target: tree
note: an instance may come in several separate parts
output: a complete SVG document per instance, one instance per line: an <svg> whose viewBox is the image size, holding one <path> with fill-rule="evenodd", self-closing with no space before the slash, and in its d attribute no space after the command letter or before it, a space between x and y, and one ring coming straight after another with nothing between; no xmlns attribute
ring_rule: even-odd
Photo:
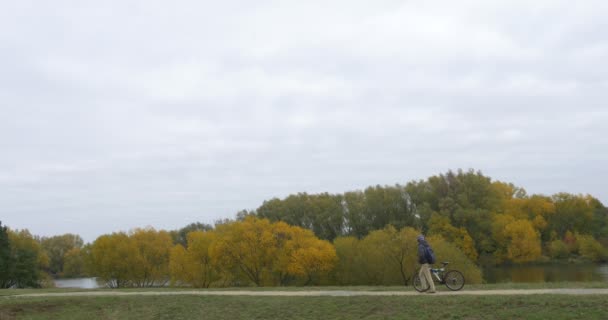
<svg viewBox="0 0 608 320"><path fill-rule="evenodd" d="M279 284L285 284L297 277L304 278L305 283L313 283L332 269L335 262L335 251L330 243L318 239L311 230L307 230L296 226L290 226L284 222L271 223L268 219L260 219L254 216L248 216L241 220L216 226L216 237L209 245L209 255L211 260L216 262L224 270L237 270L256 286ZM182 254L176 249L176 256ZM238 273L233 277L238 278Z"/></svg>
<svg viewBox="0 0 608 320"><path fill-rule="evenodd" d="M256 216L260 218L265 218L274 222L279 221L283 221L291 225L300 227L312 230L318 238L332 240L343 233L344 227L344 212L341 195L334 195L326 193L315 195L310 195L306 193L297 193L299 194L289 196L283 200L277 199L266 201L256 211Z"/></svg>
<svg viewBox="0 0 608 320"><path fill-rule="evenodd" d="M13 265L11 261L11 247L9 239L8 230L7 226L3 226L0 220L0 288L7 288L11 286L12 281L11 279L13 271Z"/></svg>
<svg viewBox="0 0 608 320"><path fill-rule="evenodd" d="M187 246L187 236L190 232L197 231L209 231L214 229L211 225L199 222L190 223L190 224L178 230L171 231L171 235L173 239L174 244L180 244L185 247Z"/></svg>
<svg viewBox="0 0 608 320"><path fill-rule="evenodd" d="M509 241L509 244L507 250L507 258L512 261L518 263L528 262L537 260L540 257L541 253L540 239L538 234L534 229L531 223L527 220L516 220L506 225L505 230L505 234Z"/></svg>
<svg viewBox="0 0 608 320"><path fill-rule="evenodd" d="M8 235L8 243L10 243L10 255L8 259L8 273L3 275L1 285L5 288L15 287L19 288L32 287L40 287L41 268L48 266L48 258L42 250L39 244L29 232L28 230L20 230L14 231L5 229Z"/></svg>
<svg viewBox="0 0 608 320"><path fill-rule="evenodd" d="M133 257L138 255L137 247L127 234L122 232L99 236L90 246L88 260L89 272L93 275L98 277L105 282L110 288L118 288L130 286L133 278Z"/></svg>
<svg viewBox="0 0 608 320"><path fill-rule="evenodd" d="M407 226L414 226L416 220L412 202L404 187L399 185L393 186L387 186L383 187L378 185L374 187L369 187L364 191L365 203L365 209L363 212L365 218L372 230L378 230L390 225L394 226L398 229Z"/></svg>
<svg viewBox="0 0 608 320"><path fill-rule="evenodd" d="M242 272L251 282L258 286L264 285L269 279L276 250L276 239L272 231L272 227L270 221L266 219L260 219L253 217L248 217L242 221L237 221L216 226L217 240L213 242L210 248L210 256L216 261L225 269L231 269L236 268Z"/></svg>
<svg viewBox="0 0 608 320"><path fill-rule="evenodd" d="M578 251L581 256L592 261L597 262L604 260L606 257L607 252L600 243L596 240L590 235L585 235L577 234L576 236L577 242L579 245Z"/></svg>
<svg viewBox="0 0 608 320"><path fill-rule="evenodd" d="M505 214L498 214L494 216L492 236L496 244L495 256L498 263L508 260L517 263L531 262L537 260L541 254L541 243L539 233L534 228L532 222L526 219L515 219L513 216Z"/></svg>
<svg viewBox="0 0 608 320"><path fill-rule="evenodd" d="M561 259L566 258L569 256L569 251L566 245L563 241L558 239L559 240L554 240L549 243L549 251L551 258L557 259Z"/></svg>
<svg viewBox="0 0 608 320"><path fill-rule="evenodd" d="M209 253L209 249L216 237L215 233L211 231L192 231L187 236L187 249L179 244L174 246L171 250L170 267L171 278L173 283L180 283L189 284L195 287L207 288L215 281L219 279L220 271L216 263L212 259Z"/></svg>
<svg viewBox="0 0 608 320"><path fill-rule="evenodd" d="M336 238L333 243L337 257L337 263L332 273L332 277L337 284L342 285L359 285L364 284L363 277L363 272L361 268L362 263L360 245L360 240L353 236L345 236Z"/></svg>
<svg viewBox="0 0 608 320"><path fill-rule="evenodd" d="M428 224L433 212L449 219L449 223L456 228L463 228L472 239L477 253L491 253L494 249L491 237L492 221L493 212L498 212L506 200L525 195L525 191L508 184L492 182L491 178L484 176L481 172L472 170L466 171L458 170L457 172L449 171L445 174L430 177L425 181L412 182L407 184L406 188L419 215L423 230L428 230Z"/></svg>
<svg viewBox="0 0 608 320"><path fill-rule="evenodd" d="M366 210L365 197L364 193L359 191L354 191L350 192L345 192L343 199L343 203L345 222L345 234L342 236L350 235L354 236L359 239L360 239L369 233L371 225L364 214Z"/></svg>
<svg viewBox="0 0 608 320"><path fill-rule="evenodd" d="M49 258L49 271L52 275L59 276L64 276L64 270L65 254L75 248L81 249L83 245L83 241L81 237L76 234L67 234L50 237L43 237L41 240L41 245Z"/></svg>
<svg viewBox="0 0 608 320"><path fill-rule="evenodd" d="M162 286L169 281L169 257L172 244L172 239L170 235L167 231L157 231L152 228L136 229L130 232L130 239L136 249L136 255L129 257L132 262L132 268L131 275L133 284L138 287Z"/></svg>
<svg viewBox="0 0 608 320"><path fill-rule="evenodd" d="M442 236L430 236L426 239L432 247L439 262L440 261L449 261L448 269L453 269L461 271L465 278L467 283L472 284L478 284L482 282L482 274L481 269L460 250L455 246L441 237Z"/></svg>
<svg viewBox="0 0 608 320"><path fill-rule="evenodd" d="M410 227L405 227L399 231L391 225L383 229L371 232L363 241L364 244L370 244L371 248L376 248L377 252L381 254L383 258L385 266L389 274L396 274L400 276L401 284L408 285L409 281L415 270L417 262L417 242L416 238L419 232ZM394 284L392 278L389 284Z"/></svg>
<svg viewBox="0 0 608 320"><path fill-rule="evenodd" d="M85 271L83 254L81 249L75 247L70 250L64 254L63 275L64 276L69 278L74 277L80 277L84 275Z"/></svg>
<svg viewBox="0 0 608 320"><path fill-rule="evenodd" d="M337 258L335 248L327 241L318 239L310 230L285 225L275 224L275 230L282 229L286 231L287 237L283 243L279 245L279 249L277 253L277 261L286 261L286 264L276 264L275 270L282 274L287 274L305 278L305 285L311 284L333 269Z"/></svg>
<svg viewBox="0 0 608 320"><path fill-rule="evenodd" d="M594 215L594 208L590 197L586 197L581 195L574 195L566 193L559 193L553 196L553 200L555 205L555 213L550 215L548 218L548 226L550 230L556 231L558 236L562 238L568 230L576 233L589 234L593 231Z"/></svg>
<svg viewBox="0 0 608 320"><path fill-rule="evenodd" d="M475 248L474 241L464 227L458 228L451 225L449 219L434 213L428 223L429 227L428 235L439 235L448 241L453 243L461 250L473 261L477 261L478 254Z"/></svg>

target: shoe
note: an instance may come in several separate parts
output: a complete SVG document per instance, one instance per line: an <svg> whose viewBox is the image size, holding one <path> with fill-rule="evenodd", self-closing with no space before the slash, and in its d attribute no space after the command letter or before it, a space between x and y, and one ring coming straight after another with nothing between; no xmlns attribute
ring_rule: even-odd
<svg viewBox="0 0 608 320"><path fill-rule="evenodd" d="M428 291L429 294L434 294L437 292L435 291Z"/></svg>

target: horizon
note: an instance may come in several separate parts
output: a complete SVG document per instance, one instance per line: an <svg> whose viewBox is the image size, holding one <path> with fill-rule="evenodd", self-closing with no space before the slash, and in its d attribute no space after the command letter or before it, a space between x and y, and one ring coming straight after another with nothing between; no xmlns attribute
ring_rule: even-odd
<svg viewBox="0 0 608 320"><path fill-rule="evenodd" d="M235 220L239 211L243 210L254 211L266 201L273 199L280 199L282 200L289 196L298 194L302 192L296 192L280 197L276 197L265 199L255 208L236 210L231 216L221 217L213 221L192 221L172 229L164 228L160 228L150 225L134 226L128 229L115 230L102 234L100 234L91 239L88 239L76 232L69 232L61 233L64 234L75 234L81 236L85 244L94 242L98 237L105 234L109 234L117 232L123 232L128 233L134 230L139 229L152 228L159 231L176 231L192 223L205 223L215 227L216 223L225 219L231 220ZM514 185L515 187L524 189L529 197L532 196L544 196L551 197L559 193L566 193L576 195L591 196L599 200L603 204L605 203L593 195L588 193L570 193L566 191L562 191L551 194L535 193L529 193L527 189L523 186ZM336 195L342 195L348 192L361 192L370 187L381 186L383 187L400 185L403 186L410 182L420 181L420 179L416 180L410 180L403 184L397 183L390 185L387 184L383 185L370 185L360 189L346 190L342 192L328 192L329 194ZM471 168L469 170L474 170L474 172L481 172L485 177L490 178L492 182L495 182L512 183L507 181L498 180L486 175L479 170L475 170ZM58 236L62 234L54 234L42 235L31 232L34 236L47 237ZM446 175L449 172L443 172L432 176ZM320 194L326 192L309 193L303 192L312 195ZM32 232L28 228L12 229L15 230L27 230ZM463 169L452 170L450 169L451 172L456 172ZM2 224L10 228L11 225ZM422 180L426 181L430 176Z"/></svg>

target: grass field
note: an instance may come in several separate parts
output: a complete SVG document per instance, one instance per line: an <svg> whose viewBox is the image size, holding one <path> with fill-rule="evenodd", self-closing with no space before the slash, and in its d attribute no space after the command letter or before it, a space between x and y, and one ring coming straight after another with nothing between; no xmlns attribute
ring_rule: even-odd
<svg viewBox="0 0 608 320"><path fill-rule="evenodd" d="M21 298L4 297L0 299L0 320L16 319L219 319L395 319L576 319L608 319L608 297L599 295L581 296L551 295L517 296L436 296L426 295L402 297L388 296L324 297L259 297L229 296L169 296L71 297Z"/></svg>
<svg viewBox="0 0 608 320"><path fill-rule="evenodd" d="M608 295L586 295L582 296L566 295L489 296L442 296L424 294L412 296L328 296L292 297L163 295L158 296L32 297L10 297L19 294L89 291L135 292L142 291L167 291L194 290L190 288L110 289L85 290L79 289L0 289L0 320L27 319L237 319L453 319L608 319ZM608 282L560 283L519 284L500 284L465 286L465 291L478 290L572 288L608 288ZM396 286L391 287L359 286L355 287L296 287L208 289L210 290L295 291L335 290L364 291L414 291L411 287ZM440 291L447 290L439 286Z"/></svg>

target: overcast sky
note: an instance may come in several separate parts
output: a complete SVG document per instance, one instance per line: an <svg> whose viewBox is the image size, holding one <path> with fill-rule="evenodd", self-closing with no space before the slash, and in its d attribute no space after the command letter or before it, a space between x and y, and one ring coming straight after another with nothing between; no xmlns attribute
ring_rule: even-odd
<svg viewBox="0 0 608 320"><path fill-rule="evenodd" d="M219 218L232 218L240 209L255 209L265 200L300 192L344 192L378 184L401 184L459 168L480 170L494 179L515 183L532 193L589 193L608 205L608 1L351 1L41 1L0 1L0 221L12 228L28 228L32 233L45 236L72 232L91 242L100 234L148 226L171 230L195 221L210 223Z"/></svg>

